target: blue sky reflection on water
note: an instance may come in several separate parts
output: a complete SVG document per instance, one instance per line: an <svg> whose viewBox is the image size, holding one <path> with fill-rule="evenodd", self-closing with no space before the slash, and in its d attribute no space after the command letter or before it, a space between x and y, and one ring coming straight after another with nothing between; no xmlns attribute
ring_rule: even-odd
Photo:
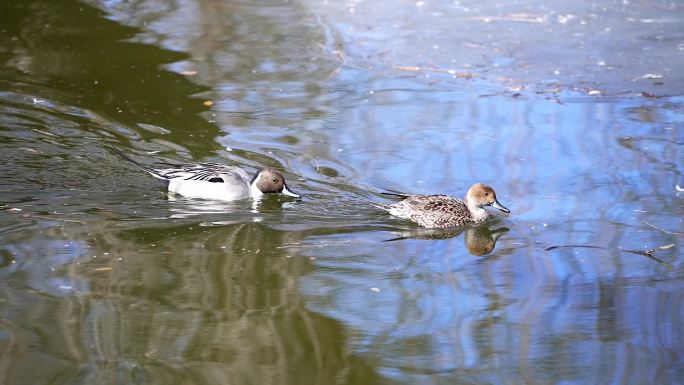
<svg viewBox="0 0 684 385"><path fill-rule="evenodd" d="M336 127L344 133L333 138L333 146L343 149L341 158L359 170L355 180L368 185L421 193L444 192L461 195L470 181L490 182L514 214L496 224L512 228L498 242L494 255L483 259L468 255L463 245L463 235L449 240L380 243L378 238L352 237L352 247L305 253L316 258L319 269L301 280L310 308L340 320L353 329L352 347L381 362L382 374L400 381L433 382L462 375L462 371L499 368L493 382L504 381L509 375L522 376L529 370L539 375L547 365L566 380L608 381L607 370L638 375L617 381L631 382L675 374L678 360L659 356L661 349L677 356L680 306L668 306L682 297L663 277L681 281L669 265L639 255L620 252L618 248L641 250L680 242L679 238L649 226L646 222L675 232L682 227L682 207L674 186L681 177L675 158L681 158L681 121L681 99L673 98L667 104L626 102L592 103L586 100L558 105L545 100L510 100L470 97L437 90L411 98L411 92L388 86L387 97L380 81L365 103L345 115ZM573 248L545 251L550 245L597 245L611 250ZM409 105L385 103L387 99L412 101ZM653 120L634 113L634 108L644 109ZM619 356L635 357L621 365ZM668 262L676 253L664 251ZM655 356L660 369L651 368Z"/></svg>

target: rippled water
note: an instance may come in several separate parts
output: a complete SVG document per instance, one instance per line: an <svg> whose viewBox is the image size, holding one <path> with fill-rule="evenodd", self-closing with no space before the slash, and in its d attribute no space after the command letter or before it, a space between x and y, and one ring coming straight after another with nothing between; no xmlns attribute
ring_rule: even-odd
<svg viewBox="0 0 684 385"><path fill-rule="evenodd" d="M678 4L583 3L511 6L490 2L478 5L461 2L331 2L95 1L89 2L28 0L0 5L0 384L332 384L551 383L674 384L684 375L683 284L684 195L676 186L684 186L684 100L681 96L682 30ZM141 161L211 161L238 165L251 172L264 165L284 169L290 186L305 197L300 201L274 196L261 201L209 202L167 195L157 182L113 154L113 145ZM463 231L427 231L375 209L368 201L385 201L382 191L461 194L478 180L492 185L512 214ZM550 32L558 32L557 58L542 54ZM583 54L568 53L581 45Z"/></svg>

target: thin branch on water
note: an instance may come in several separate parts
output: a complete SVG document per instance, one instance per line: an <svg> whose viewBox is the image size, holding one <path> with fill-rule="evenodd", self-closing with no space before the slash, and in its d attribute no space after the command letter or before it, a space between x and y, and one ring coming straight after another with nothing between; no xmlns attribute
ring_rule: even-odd
<svg viewBox="0 0 684 385"><path fill-rule="evenodd" d="M669 244L662 246L658 247L644 251L641 250L625 249L618 247L617 250L628 253L644 256L668 267L668 269L672 269L670 264L654 256L653 253L658 251L665 250L669 249L675 246L674 244ZM600 246L590 245L586 245L570 244L568 245L556 245L548 247L544 250L548 251L560 248L586 248L606 250L610 250L609 248Z"/></svg>
<svg viewBox="0 0 684 385"><path fill-rule="evenodd" d="M36 218L50 220L55 221L68 222L73 223L86 224L86 222L82 221L63 218L59 218L46 216L36 215L30 214L30 216L23 217L28 219L32 218Z"/></svg>
<svg viewBox="0 0 684 385"><path fill-rule="evenodd" d="M684 233L668 231L668 230L658 227L646 221L641 221L645 224L653 228L664 232L668 234L680 236L684 236Z"/></svg>
<svg viewBox="0 0 684 385"><path fill-rule="evenodd" d="M432 67L410 66L398 65L393 68L403 71L418 72L427 72L446 73L454 77L459 78L470 79L478 76L474 73L466 72L459 72L452 69L448 69Z"/></svg>

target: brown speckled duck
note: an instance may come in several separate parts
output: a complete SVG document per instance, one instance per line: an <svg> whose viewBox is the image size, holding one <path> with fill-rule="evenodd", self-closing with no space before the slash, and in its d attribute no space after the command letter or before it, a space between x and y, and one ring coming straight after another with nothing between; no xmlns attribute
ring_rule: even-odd
<svg viewBox="0 0 684 385"><path fill-rule="evenodd" d="M413 221L426 228L447 228L458 227L482 222L487 219L488 215L483 206L491 206L507 214L511 211L498 202L495 191L489 186L482 183L478 183L471 186L463 200L445 195L407 195L395 194L403 198L400 202L387 205L375 205L395 216Z"/></svg>

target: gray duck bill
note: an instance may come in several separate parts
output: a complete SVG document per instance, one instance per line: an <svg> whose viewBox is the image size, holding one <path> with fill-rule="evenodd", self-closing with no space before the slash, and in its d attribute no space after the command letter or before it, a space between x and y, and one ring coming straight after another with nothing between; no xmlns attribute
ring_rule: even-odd
<svg viewBox="0 0 684 385"><path fill-rule="evenodd" d="M293 197L296 198L301 198L301 196L300 195L295 193L288 188L287 185L283 185L283 189L282 189L281 193L287 196Z"/></svg>
<svg viewBox="0 0 684 385"><path fill-rule="evenodd" d="M498 202L498 200L496 200L490 205L493 207L505 213L510 213L510 210Z"/></svg>

